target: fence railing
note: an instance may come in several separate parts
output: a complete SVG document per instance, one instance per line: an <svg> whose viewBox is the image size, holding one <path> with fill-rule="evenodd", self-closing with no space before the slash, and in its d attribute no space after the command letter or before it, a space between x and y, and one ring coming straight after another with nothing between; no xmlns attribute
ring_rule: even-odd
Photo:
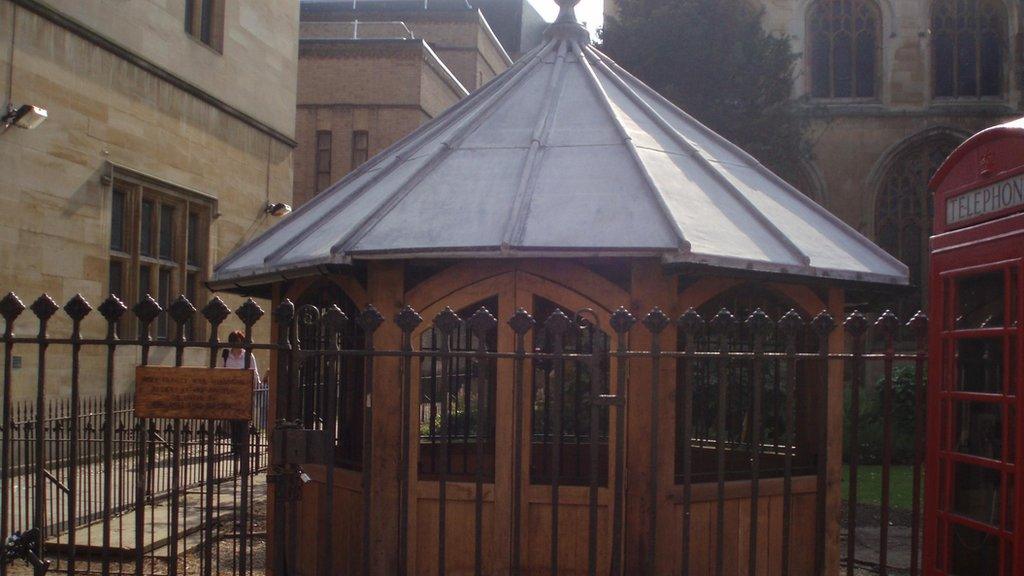
<svg viewBox="0 0 1024 576"><path fill-rule="evenodd" d="M45 294L29 307L37 322L33 337L14 333L17 319L27 309L13 293L0 300L0 315L5 321L2 343L4 364L0 450L0 525L3 537L36 528L41 536L31 545L37 556L53 561L52 570L104 574L251 573L253 551L244 545L256 528L250 510L264 497L262 474L269 464L268 433L269 386L262 382L253 392L253 418L250 422L136 418L133 393L120 391L135 365L152 363L155 350L171 350L174 365L183 366L187 352L201 351L213 368L223 347L216 333L231 311L218 299L219 308L206 307L218 319L204 342L186 341L196 311L183 297L165 312L151 297L132 310L137 318L137 338L119 338L127 306L112 296L99 307L105 336L86 336L83 324L93 307L78 295L62 308L72 327L68 336L50 335L50 325L61 308ZM155 339L150 336L158 317L173 318L173 338ZM14 401L16 380L22 396L28 386L34 399ZM83 394L83 388L93 390L102 382L101 393ZM0 574L7 574L9 565L0 561ZM15 371L16 360L29 359Z"/></svg>
<svg viewBox="0 0 1024 576"><path fill-rule="evenodd" d="M135 503L135 483L139 477L133 473L141 432L148 465L145 475L145 497L148 504L166 500L172 492L173 421L166 419L149 419L143 424L134 415L134 393L128 392L115 396L113 417L108 417L100 398L90 397L81 401L77 420L72 420L70 398L59 398L47 401L43 419L44 477L49 487L44 524L38 525L34 518L37 416L33 402L25 401L13 404L13 419L9 433L11 473L16 491L10 502L11 530L19 533L34 527L40 528L44 537L58 537L70 527L68 496L72 473L78 477L74 525L82 526L100 519L103 513L102 481L104 474L103 444L106 426L113 426L113 475L115 487L110 505L111 513L117 515L131 509ZM212 426L206 420L181 420L180 492L204 486L206 470L202 465L208 456L214 459L214 483L230 480L236 472L229 422L215 421ZM266 415L269 387L262 385L254 390L254 418L249 428L250 473L263 472L268 465ZM204 451L210 433L213 437L214 450L211 456ZM72 436L76 436L76 451L71 448Z"/></svg>
<svg viewBox="0 0 1024 576"><path fill-rule="evenodd" d="M250 574L260 561L253 547L256 470L268 465L277 483L273 524L264 528L275 551L272 567L280 575L299 562L323 574L339 573L339 562L367 574L374 557L397 558L400 573L407 573L410 546L430 547L436 573L522 571L528 563L583 573L726 573L724 566L742 562L734 573L820 574L829 558L842 558L850 576L859 565L918 572L925 380L924 315L903 323L889 312L872 319L855 312L840 322L825 312L810 320L794 311L771 317L758 309L739 318L725 310L670 317L657 308L639 319L623 308L600 321L593 311L544 310L542 319L518 309L503 328L487 309L444 310L423 331L423 319L409 307L387 320L372 307L362 310L299 306L286 300L275 310L277 333L261 342L252 338L264 312L250 299L234 312L245 332L244 350L274 352L279 439L302 437L304 457L323 468L313 480L280 444L277 461L266 462L262 419L249 430L253 446L234 443L221 422L137 420L126 412L128 400L114 394L115 352L129 348L147 365L156 349L172 351L175 365L183 365L186 352L201 352L215 368L230 310L217 297L204 307L205 329L192 331L197 310L182 296L165 309L148 297L133 307L140 337L117 338L127 307L113 296L100 306L107 336L87 339L80 328L91 307L79 296L63 307L71 322L70 337L49 336L48 323L60 308L45 295L32 303L37 335L17 336L12 328L25 307L13 294L2 299L4 371L0 516L5 534L29 524L60 535L47 548L63 552L69 572L84 563L102 573L190 573L189 561L202 573ZM11 398L13 354L32 354L36 359L35 413L46 413L54 386L46 371L58 346L71 369L59 388L70 392L65 407L41 419L26 419ZM311 481L327 486L361 477L342 500L322 489L317 506L304 508L293 501ZM496 521L509 521L508 559L484 553L487 535ZM393 521L394 547L379 553L370 526ZM105 394L96 399L81 396L82 369L106 382ZM433 532L421 527L417 543L408 529L416 506L436 522ZM395 422L374 424L374 408L391 400L402 412ZM895 471L908 475L912 496L897 503L891 487ZM394 426L400 449L371 441L382 427ZM169 318L170 339L153 340L149 330L158 318ZM397 515L375 499L396 481ZM373 391L382 364L399 385ZM388 330L400 347L374 347L380 330ZM569 512L582 519L575 531L559 530ZM93 546L101 556L96 566L80 555ZM645 464L631 467L631 490L624 482L628 458ZM833 488L837 468L845 469L843 489ZM506 520L496 518L497 501L505 498ZM86 354L106 359L83 369ZM220 537L231 540L222 566ZM454 536L463 554L446 554ZM877 467L877 481L864 476L866 466ZM897 528L904 548L892 555ZM17 491L31 492L17 509ZM188 340L193 333L206 333L206 341ZM861 546L868 533L878 546ZM507 495L488 486L510 486Z"/></svg>

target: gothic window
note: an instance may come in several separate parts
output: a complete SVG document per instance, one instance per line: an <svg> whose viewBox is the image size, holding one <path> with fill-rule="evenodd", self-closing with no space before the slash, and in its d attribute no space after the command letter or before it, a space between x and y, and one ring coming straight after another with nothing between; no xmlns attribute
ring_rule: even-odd
<svg viewBox="0 0 1024 576"><path fill-rule="evenodd" d="M816 98L873 98L878 96L877 84L881 31L881 16L878 8L873 0L821 0L810 7L808 28L812 96Z"/></svg>
<svg viewBox="0 0 1024 576"><path fill-rule="evenodd" d="M936 0L932 7L932 49L934 93L936 97L963 97L972 98L1001 95L1003 91L1003 71L1006 52L1007 20L1005 9L1001 0Z"/></svg>
<svg viewBox="0 0 1024 576"><path fill-rule="evenodd" d="M909 267L912 285L923 288L927 278L927 259L928 239L932 229L933 209L932 196L927 189L929 180L957 144L952 137L928 142L903 153L894 160L885 176L881 190L876 201L875 216L876 237L878 244ZM922 291L909 297L902 312L907 313L921 307L924 302Z"/></svg>

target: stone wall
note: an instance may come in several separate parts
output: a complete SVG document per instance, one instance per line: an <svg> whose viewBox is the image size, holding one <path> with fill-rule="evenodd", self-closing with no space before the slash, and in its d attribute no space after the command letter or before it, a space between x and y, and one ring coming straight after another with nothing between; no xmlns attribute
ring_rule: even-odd
<svg viewBox="0 0 1024 576"><path fill-rule="evenodd" d="M184 33L185 1L168 2L105 0L31 0L44 4L114 40L131 52L149 60L200 87L212 95L260 119L286 135L292 135L294 123L295 79L299 3L294 0L247 0L243 2L218 0L223 8L223 38L221 50L217 51Z"/></svg>
<svg viewBox="0 0 1024 576"><path fill-rule="evenodd" d="M228 253L275 222L262 211L267 201L292 202L292 142L265 126L280 123L290 136L295 86L285 87L280 79L265 84L259 97L277 104L265 106L249 99L256 116L252 122L213 104L201 94L183 90L161 76L39 14L9 0L0 0L0 93L10 93L13 104L29 103L48 109L49 119L33 131L11 128L0 134L0 156L6 161L0 184L0 292L15 291L28 303L44 291L62 305L78 292L97 307L109 292L108 277L111 225L111 175L118 170L129 172L176 191L209 197L218 209L210 225L206 272ZM22 352L22 368L15 371L15 397L31 394L34 387L34 352ZM49 373L51 384L67 394L67 348L55 347ZM252 69L266 66L256 52L246 66L235 60L243 86L235 90L242 103L248 90L244 78L259 75ZM130 371L137 357L118 362L118 387L130 386ZM27 311L15 326L20 335L34 334L38 326ZM105 327L95 311L85 325L86 335L101 336ZM67 3L76 7L98 18L104 2ZM53 335L67 335L68 323L60 312L50 327ZM89 356L85 370L101 375L102 353ZM98 392L105 380L92 376L83 385L83 393ZM231 84L232 75L224 75L210 88L219 90ZM173 355L162 350L151 358L157 362L173 361ZM275 23L271 33L288 35L289 25ZM114 32L125 31L130 45L133 33L123 22ZM224 296L233 309L241 299ZM281 0L278 13L284 19L286 2ZM273 40L284 50L290 39ZM107 6L107 20L115 21L111 7ZM210 296L201 293L198 308ZM238 37L229 23L228 36ZM293 65L283 65L282 75ZM174 32L185 34L178 24Z"/></svg>
<svg viewBox="0 0 1024 576"><path fill-rule="evenodd" d="M454 104L466 93L423 40L390 40L304 41L300 56L299 73L299 98L296 128L294 198L297 205L306 202L317 193L315 153L317 131L330 131L332 135L331 158L331 182L337 181L352 170L352 132L365 129L369 136L369 153L371 157Z"/></svg>

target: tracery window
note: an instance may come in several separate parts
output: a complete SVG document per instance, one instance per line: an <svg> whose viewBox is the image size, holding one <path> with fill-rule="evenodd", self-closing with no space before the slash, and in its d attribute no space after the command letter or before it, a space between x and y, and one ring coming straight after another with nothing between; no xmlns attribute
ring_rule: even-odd
<svg viewBox="0 0 1024 576"><path fill-rule="evenodd" d="M1003 91L1003 72L1007 40L1007 16L1002 0L936 0L932 6L932 48L934 93L936 97L963 97L972 98L1001 95Z"/></svg>
<svg viewBox="0 0 1024 576"><path fill-rule="evenodd" d="M812 96L816 98L877 98L877 83L881 32L881 17L878 7L873 0L820 0L811 7L808 20L808 29Z"/></svg>
<svg viewBox="0 0 1024 576"><path fill-rule="evenodd" d="M894 160L885 176L882 187L876 201L875 223L877 244L909 266L912 285L923 288L927 278L927 255L928 243L934 211L932 197L927 188L929 180L958 143L952 137L931 141L904 152ZM909 296L902 312L907 313L922 307L925 301L923 291Z"/></svg>

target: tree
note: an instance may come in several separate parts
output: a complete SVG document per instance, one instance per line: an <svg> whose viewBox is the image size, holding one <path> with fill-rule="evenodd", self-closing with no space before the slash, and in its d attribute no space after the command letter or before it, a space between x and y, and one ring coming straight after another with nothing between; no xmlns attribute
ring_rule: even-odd
<svg viewBox="0 0 1024 576"><path fill-rule="evenodd" d="M806 121L798 112L792 94L794 69L797 59L788 37L769 34L763 26L763 13L742 0L619 0L619 17L607 19L601 35L601 49L626 69L688 113L745 150L781 176L794 183L802 182L801 160L809 157L809 146L804 135Z"/></svg>

